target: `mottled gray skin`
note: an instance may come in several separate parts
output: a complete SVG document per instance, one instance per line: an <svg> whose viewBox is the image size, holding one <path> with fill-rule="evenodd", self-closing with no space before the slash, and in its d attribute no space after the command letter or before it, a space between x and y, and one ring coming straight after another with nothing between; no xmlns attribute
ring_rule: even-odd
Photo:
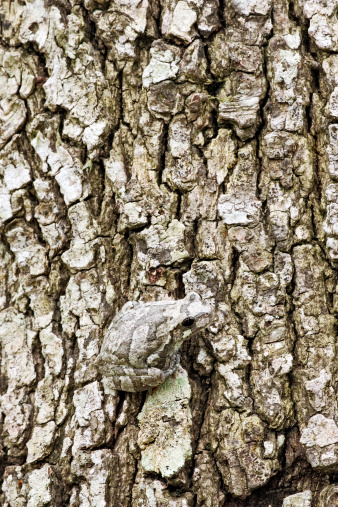
<svg viewBox="0 0 338 507"><path fill-rule="evenodd" d="M179 356L177 352L183 342L202 329L210 323L212 315L212 307L203 301L197 293L190 293L184 299L176 301L163 301L146 303L128 302L115 317L109 327L104 339L99 356L96 361L97 368L104 376L111 377L111 383L116 389L131 392L144 391L159 385L176 370L179 363Z"/></svg>

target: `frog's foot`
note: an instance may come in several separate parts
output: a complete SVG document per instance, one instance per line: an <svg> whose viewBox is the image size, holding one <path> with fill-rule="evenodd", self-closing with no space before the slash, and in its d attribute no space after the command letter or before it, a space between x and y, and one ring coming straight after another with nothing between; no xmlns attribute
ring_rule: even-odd
<svg viewBox="0 0 338 507"><path fill-rule="evenodd" d="M166 379L175 372L179 365L180 361L180 356L178 352L176 352L172 357L168 369L164 370L163 373L165 375L165 379Z"/></svg>

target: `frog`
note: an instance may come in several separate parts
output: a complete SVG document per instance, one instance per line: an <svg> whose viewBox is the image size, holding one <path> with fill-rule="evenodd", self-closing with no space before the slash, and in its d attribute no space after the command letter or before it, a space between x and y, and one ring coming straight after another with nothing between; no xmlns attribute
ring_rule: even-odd
<svg viewBox="0 0 338 507"><path fill-rule="evenodd" d="M197 333L205 328L211 323L213 312L213 306L202 298L197 292L190 292L183 299L142 302L131 301L127 302L113 319L105 334L101 348L94 364L103 377L109 377L109 384L111 388L121 391L130 392L140 392L155 388L161 384L176 371L180 362L179 350L183 343Z"/></svg>

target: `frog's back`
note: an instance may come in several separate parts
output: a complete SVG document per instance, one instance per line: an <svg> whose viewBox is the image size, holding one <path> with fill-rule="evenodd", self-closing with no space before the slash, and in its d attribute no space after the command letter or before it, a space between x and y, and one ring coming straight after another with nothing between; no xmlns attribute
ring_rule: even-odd
<svg viewBox="0 0 338 507"><path fill-rule="evenodd" d="M172 308L178 303L175 301L162 302L142 303L134 303L132 308L123 309L115 316L106 333L98 360L98 365L100 362L100 357L114 365L128 365L139 368L147 367L147 358L159 347L159 331L161 327L167 329L166 322L171 319ZM164 335L163 339L168 338Z"/></svg>

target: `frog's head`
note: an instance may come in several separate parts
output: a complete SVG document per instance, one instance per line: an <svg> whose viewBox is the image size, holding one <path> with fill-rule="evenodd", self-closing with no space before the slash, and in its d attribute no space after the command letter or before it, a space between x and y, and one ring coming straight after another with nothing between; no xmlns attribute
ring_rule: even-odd
<svg viewBox="0 0 338 507"><path fill-rule="evenodd" d="M155 333L157 344L160 344L148 358L148 365L158 365L159 358L165 358L170 357L173 353L179 349L183 342L190 338L190 337L203 329L211 323L214 307L202 299L199 293L191 292L183 299L167 303L161 301L161 307L163 304L163 313L157 313L160 320Z"/></svg>
<svg viewBox="0 0 338 507"><path fill-rule="evenodd" d="M201 296L195 292L190 292L181 302L181 314L182 318L181 325L182 329L189 330L193 333L195 333L205 328L211 321L211 316L214 310L212 306L208 303L202 300Z"/></svg>
<svg viewBox="0 0 338 507"><path fill-rule="evenodd" d="M212 305L203 300L199 294L195 292L190 292L184 299L177 301L177 311L173 318L171 325L172 325L175 338L176 349L179 343L182 343L191 336L203 329L211 323L214 309Z"/></svg>

